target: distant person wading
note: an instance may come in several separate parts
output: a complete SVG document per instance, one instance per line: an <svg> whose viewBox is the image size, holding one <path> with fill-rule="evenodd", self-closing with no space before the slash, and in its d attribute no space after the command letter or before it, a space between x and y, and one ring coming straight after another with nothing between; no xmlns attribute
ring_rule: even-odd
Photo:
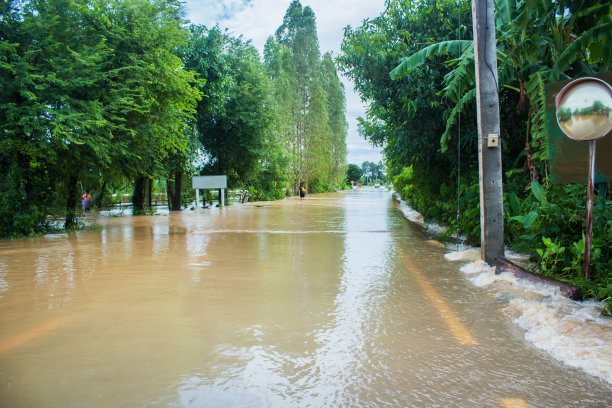
<svg viewBox="0 0 612 408"><path fill-rule="evenodd" d="M304 199L306 194L306 189L304 185L300 183L299 192L300 199Z"/></svg>
<svg viewBox="0 0 612 408"><path fill-rule="evenodd" d="M82 196L82 208L84 212L87 211L88 208L91 201L91 196L89 193L89 191L86 191Z"/></svg>

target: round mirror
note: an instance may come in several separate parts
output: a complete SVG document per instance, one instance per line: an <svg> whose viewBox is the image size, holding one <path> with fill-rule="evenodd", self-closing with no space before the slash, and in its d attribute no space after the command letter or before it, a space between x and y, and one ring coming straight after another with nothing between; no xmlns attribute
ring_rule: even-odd
<svg viewBox="0 0 612 408"><path fill-rule="evenodd" d="M569 83L560 91L555 100L557 121L561 129L569 138L580 141L586 141L601 138L612 130L612 88L605 82L599 79L590 77L576 80Z"/></svg>

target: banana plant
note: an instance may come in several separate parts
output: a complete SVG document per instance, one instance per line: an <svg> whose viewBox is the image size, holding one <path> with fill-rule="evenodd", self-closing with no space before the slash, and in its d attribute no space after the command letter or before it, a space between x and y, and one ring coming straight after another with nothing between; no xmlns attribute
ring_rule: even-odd
<svg viewBox="0 0 612 408"><path fill-rule="evenodd" d="M545 101L544 84L575 76L588 75L609 70L612 63L612 42L609 37L612 32L612 18L609 1L603 0L588 2L574 0L495 0L495 7L499 86L520 93L519 107L529 106L527 142L531 138L533 157L528 152L528 159L547 160ZM456 105L449 111L445 130L440 139L441 150L446 152L451 131L461 107L475 99L474 46L471 40L455 40L432 44L405 58L390 73L391 79L400 79L415 69L427 63L428 58L443 55L455 55L446 63L455 68L445 77L443 94Z"/></svg>
<svg viewBox="0 0 612 408"><path fill-rule="evenodd" d="M527 230L531 227L538 218L540 214L535 210L531 210L530 212L524 215L516 215L508 218L509 221L516 221L522 224L523 228ZM546 195L546 192L540 183L533 181L530 185L531 190L534 197L539 202L541 207L545 207L549 205ZM509 196L511 208L514 214L520 214L520 202L515 193L511 192Z"/></svg>

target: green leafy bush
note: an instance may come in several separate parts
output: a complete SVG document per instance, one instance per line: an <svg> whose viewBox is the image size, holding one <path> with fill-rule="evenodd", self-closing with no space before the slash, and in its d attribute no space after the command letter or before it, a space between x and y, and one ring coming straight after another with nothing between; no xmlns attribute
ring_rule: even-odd
<svg viewBox="0 0 612 408"><path fill-rule="evenodd" d="M607 307L604 312L609 314L612 298L608 289L612 283L612 203L597 200L594 217L591 279L587 281L583 278L584 258L584 238L586 191L585 185L551 185L546 187L534 180L527 191L520 186L525 176L518 171L514 170L506 174L504 209L505 221L505 241L510 248L530 256L535 265L533 271L580 287L585 296L607 301ZM415 166L404 167L394 179L394 187L404 201L424 216L425 220L438 222L451 227L443 237L449 240L457 229L456 204L457 197L452 184L436 182L432 174L419 174ZM478 245L480 240L479 184L476 177L472 175L464 177L460 186L460 203L459 230L469 244Z"/></svg>
<svg viewBox="0 0 612 408"><path fill-rule="evenodd" d="M480 240L480 223L479 189L477 177L472 172L461 179L459 204L460 210L459 217L457 217L457 197L456 184L447 178L437 177L431 173L415 171L416 166L412 165L403 169L394 179L394 188L410 206L421 213L426 221L433 221L449 227L448 231L440 238L449 240L456 233L458 224L459 233L464 236L468 244L478 245Z"/></svg>
<svg viewBox="0 0 612 408"><path fill-rule="evenodd" d="M507 206L506 241L513 249L531 255L531 259L537 262L534 271L580 287L586 296L604 300L609 297L607 289L612 279L612 203L601 200L595 207L592 242L591 265L591 279L587 281L583 278L585 240L584 242L586 190L585 185L552 185L545 187L534 180L530 186L531 194L520 200L514 193L508 193L506 197ZM543 244L534 246L534 242Z"/></svg>

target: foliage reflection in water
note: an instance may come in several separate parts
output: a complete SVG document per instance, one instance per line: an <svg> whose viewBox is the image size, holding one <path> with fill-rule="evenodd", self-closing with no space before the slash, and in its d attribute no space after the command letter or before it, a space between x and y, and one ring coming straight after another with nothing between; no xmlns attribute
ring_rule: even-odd
<svg viewBox="0 0 612 408"><path fill-rule="evenodd" d="M455 264L444 259L445 247L430 244L430 237L404 219L387 192L372 188L334 194L310 195L306 199L174 213L167 216L102 218L102 230L0 243L0 273L7 285L0 302L0 342L26 340L0 356L0 405L15 407L121 407L334 406L502 406L502 400L525 400L530 407L602 407L612 405L611 386L556 361L524 341L522 332L506 318L498 301L485 290L472 284ZM418 271L479 344L461 345L415 278ZM64 324L51 325L60 318Z"/></svg>

